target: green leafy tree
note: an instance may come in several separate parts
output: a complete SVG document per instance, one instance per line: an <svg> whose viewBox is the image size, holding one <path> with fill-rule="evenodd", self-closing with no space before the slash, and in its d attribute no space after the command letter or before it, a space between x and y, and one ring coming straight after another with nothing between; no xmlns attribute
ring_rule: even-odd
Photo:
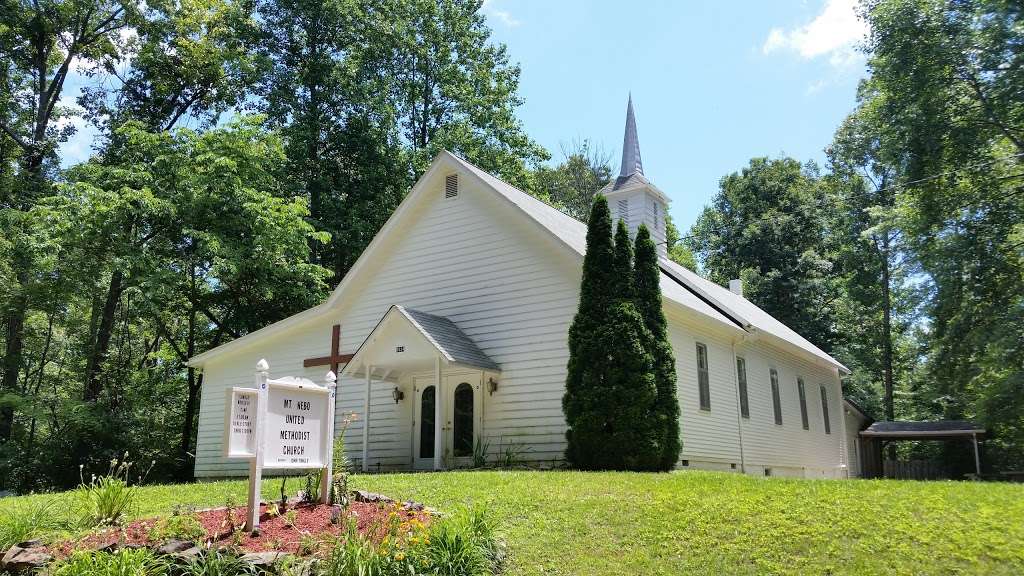
<svg viewBox="0 0 1024 576"><path fill-rule="evenodd" d="M256 27L250 2L229 0L195 3L158 1L145 3L134 22L133 34L127 34L121 63L115 55L91 63L86 72L96 81L84 87L80 101L92 122L106 134L101 159L109 165L124 165L121 156L131 156L135 151L122 149L130 143L122 141L117 130L123 123L134 121L153 133L173 129L185 118L207 126L215 122L223 111L242 105L262 67L253 50L256 39ZM96 299L95 323L87 337L88 357L83 379L85 400L96 400L103 391L101 373L110 352L115 318L126 290L134 281L125 265L130 259L119 258L113 245L98 245L96 249L95 277L105 284L104 293ZM142 234L137 240L144 244L150 238ZM142 247L129 243L136 252Z"/></svg>
<svg viewBox="0 0 1024 576"><path fill-rule="evenodd" d="M47 317L62 321L52 333L55 361L40 353L39 381L33 372L33 405L20 408L18 468L8 482L23 487L68 486L77 481L78 464L91 468L126 450L137 461L157 461L152 479L190 478L202 375L186 366L188 357L318 303L326 293L325 270L308 262L308 238L317 234L305 220L308 214L304 200L287 198L282 189L285 162L281 140L263 128L260 118L248 117L202 133L186 130L149 132L141 124L129 124L119 130L117 163L101 155L72 169L57 195L42 199L33 214L57 247L54 266L61 277L84 279L107 264L95 260L94 254L103 249L124 273L124 284L112 327L110 352L98 374L101 393L88 400L63 376L85 368L89 348L64 339L63 332L94 333L95 300L104 290L61 293L63 308L47 309Z"/></svg>
<svg viewBox="0 0 1024 576"><path fill-rule="evenodd" d="M18 165L3 168L5 186L0 192L0 206L8 248L6 254L11 279L10 296L4 303L4 348L0 393L6 397L20 395L19 379L26 367L25 348L25 328L37 295L46 291L47 276L37 258L40 254L34 244L35 236L29 213L39 199L49 195L55 169L56 147L75 131L70 122L61 126L57 120L69 117L68 107L62 104L66 82L75 62L102 62L118 58L125 43L120 34L133 20L137 12L134 4L102 0L43 0L36 2L5 2L0 5L0 60L3 64L0 74L0 139L5 162L17 161ZM0 403L0 445L9 440L13 427L13 407L8 403Z"/></svg>
<svg viewBox="0 0 1024 576"><path fill-rule="evenodd" d="M742 171L725 176L720 183L720 191L694 224L688 243L713 281L723 284L734 278L743 278L745 297L825 350L830 350L835 340L834 306L840 294L833 271L828 220L832 198L830 190L822 182L814 165L803 166L791 158L778 159L754 158Z"/></svg>
<svg viewBox="0 0 1024 576"><path fill-rule="evenodd" d="M589 140L577 141L570 147L562 146L562 162L554 168L541 166L534 173L533 193L581 221L587 219L595 196L611 179L610 156L594 146Z"/></svg>
<svg viewBox="0 0 1024 576"><path fill-rule="evenodd" d="M646 226L640 225L635 242L635 263L633 272L636 308L643 320L649 338L644 347L652 357L656 396L651 416L662 433L659 443L660 451L659 470L670 470L677 464L681 450L679 407L674 354L669 340L660 287L660 272L656 247Z"/></svg>
<svg viewBox="0 0 1024 576"><path fill-rule="evenodd" d="M997 466L1018 467L1024 462L1024 425L1019 416L1024 410L1024 314L1024 289L1021 223L1024 219L1024 195L1020 194L1024 140L1024 54L1021 50L1024 16L1018 3L989 0L956 3L937 0L873 0L861 7L871 31L866 44L871 75L864 86L861 108L870 108L878 120L873 129L883 157L900 160L898 178L889 185L897 190L894 219L921 270L919 281L925 289L925 347L919 352L926 364L912 389L915 412L923 417L976 418L992 433L986 456ZM960 460L968 470L973 457L951 445L951 461Z"/></svg>
<svg viewBox="0 0 1024 576"><path fill-rule="evenodd" d="M514 113L521 101L517 94L519 69L509 63L504 45L492 43L478 1L316 0L266 0L259 4L264 27L264 53L273 66L264 81L262 108L286 140L291 192L309 199L312 221L318 230L330 231L332 240L325 246L312 245L314 261L333 269L338 282L400 201L408 187L442 149L447 149L527 190L530 185L527 167L546 158L546 153L527 137Z"/></svg>
<svg viewBox="0 0 1024 576"><path fill-rule="evenodd" d="M590 215L578 311L569 332L570 355L563 407L568 427L566 456L571 465L585 469L658 470L662 455L659 449L663 431L650 416L657 396L651 356L643 346L650 337L629 293L622 293L632 282L631 251L628 234L618 246L612 242L610 213L605 197L597 196Z"/></svg>
<svg viewBox="0 0 1024 576"><path fill-rule="evenodd" d="M837 272L843 279L845 296L839 311L838 322L842 336L837 352L854 372L846 383L846 394L868 409L877 404L876 391L882 390L881 410L876 415L887 420L896 420L895 393L900 388L905 394L915 362L913 327L918 318L917 293L909 277L920 273L897 219L896 206L902 169L906 162L903 153L882 147L882 135L890 129L878 114L878 102L871 91L862 86L859 108L841 124L828 153L837 200L832 229L837 238ZM901 417L911 416L906 410Z"/></svg>
<svg viewBox="0 0 1024 576"><path fill-rule="evenodd" d="M668 258L674 262L694 271L698 270L697 262L693 253L683 239L670 214L666 211L665 217L666 229L666 245Z"/></svg>
<svg viewBox="0 0 1024 576"><path fill-rule="evenodd" d="M244 106L255 82L264 73L265 63L257 52L258 28L252 3L247 0L210 0L202 2L179 2L167 0L154 0L142 3L130 33L124 34L122 54L92 63L83 71L95 81L87 84L79 101L93 122L108 138L116 136L116 129L128 121L139 122L150 131L171 130L187 119L204 126L213 125L224 112Z"/></svg>
<svg viewBox="0 0 1024 576"><path fill-rule="evenodd" d="M388 58L386 71L392 79L390 100L393 104L403 141L411 146L416 174L421 173L431 159L443 149L448 149L522 189L529 189L529 166L549 158L547 152L528 137L514 111L523 102L518 93L520 67L510 62L505 45L493 42L482 9L482 0L408 0L385 3L382 21L386 24L383 37L394 43L380 47L394 55Z"/></svg>

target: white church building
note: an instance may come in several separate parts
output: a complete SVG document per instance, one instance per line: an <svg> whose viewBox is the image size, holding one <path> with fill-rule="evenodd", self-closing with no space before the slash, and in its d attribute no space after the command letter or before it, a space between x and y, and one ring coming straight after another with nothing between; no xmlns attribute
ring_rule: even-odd
<svg viewBox="0 0 1024 576"><path fill-rule="evenodd" d="M271 377L298 376L322 383L327 370L338 372L337 419L357 414L346 434L346 447L357 468L369 471L438 470L472 465L474 451L486 447L488 463L509 451L524 465L547 467L563 465L566 425L561 406L568 358L567 333L577 307L586 232L586 225L446 151L438 155L327 300L319 305L192 358L189 364L204 371L195 466L196 477L244 476L248 464L224 457L223 440L226 388L251 385L257 361L267 359ZM724 288L669 260L665 254L665 213L669 198L644 176L633 111L629 103L620 175L603 190L615 219L624 219L631 232L646 223L661 251L661 290L677 365L682 451L677 467L817 478L857 475L856 430L848 430L849 408L844 406L840 377L849 371L828 354L744 298L738 281Z"/></svg>

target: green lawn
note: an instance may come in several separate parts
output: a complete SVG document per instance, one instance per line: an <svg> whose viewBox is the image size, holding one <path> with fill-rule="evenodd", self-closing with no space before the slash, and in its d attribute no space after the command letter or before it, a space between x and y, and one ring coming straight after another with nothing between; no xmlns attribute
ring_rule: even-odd
<svg viewBox="0 0 1024 576"><path fill-rule="evenodd" d="M752 477L723 473L686 472L663 474L497 471L355 476L353 486L426 503L442 510L478 503L487 505L499 523L512 555L511 574L1024 574L1024 485L955 482L863 481L818 481ZM220 482L142 488L138 514L144 516L168 513L174 504L222 505L230 493L244 503L245 482ZM0 500L0 518L13 507L55 496L35 496ZM280 481L267 480L263 495L275 498ZM289 493L299 489L299 480L289 481Z"/></svg>

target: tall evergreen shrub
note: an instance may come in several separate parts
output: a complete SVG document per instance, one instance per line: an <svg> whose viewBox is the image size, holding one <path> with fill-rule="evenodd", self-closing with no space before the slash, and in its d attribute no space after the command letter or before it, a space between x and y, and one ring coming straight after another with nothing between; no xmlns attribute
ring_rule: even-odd
<svg viewBox="0 0 1024 576"><path fill-rule="evenodd" d="M579 307L569 332L570 355L563 408L568 426L566 458L572 466L584 469L654 470L659 467L663 456L660 447L664 430L651 415L657 397L652 358L643 345L651 338L632 299L632 251L624 227L620 227L617 246L612 243L610 215L606 199L598 196L591 211L583 269Z"/></svg>
<svg viewBox="0 0 1024 576"><path fill-rule="evenodd" d="M641 225L636 236L633 282L636 306L643 319L649 338L645 347L652 357L657 397L652 415L662 432L660 470L672 469L678 460L681 450L679 415L674 354L668 338L667 324L664 314L660 289L660 274L656 249L646 226Z"/></svg>

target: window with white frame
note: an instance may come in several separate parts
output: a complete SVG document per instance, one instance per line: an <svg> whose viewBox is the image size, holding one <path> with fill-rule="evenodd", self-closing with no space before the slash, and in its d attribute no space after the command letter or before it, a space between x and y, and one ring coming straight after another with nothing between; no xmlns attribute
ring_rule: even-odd
<svg viewBox="0 0 1024 576"><path fill-rule="evenodd" d="M700 409L705 410L710 410L710 394L708 364L707 349L705 345L701 343L696 343L698 385Z"/></svg>
<svg viewBox="0 0 1024 576"><path fill-rule="evenodd" d="M805 384L802 378L797 378L797 384L800 407L802 426L804 430L809 430L808 412L807 409Z"/></svg>
<svg viewBox="0 0 1024 576"><path fill-rule="evenodd" d="M741 415L744 418L749 419L749 406L745 360L743 357L736 357L737 381Z"/></svg>
<svg viewBox="0 0 1024 576"><path fill-rule="evenodd" d="M826 387L822 385L820 389L824 427L825 433L829 434L831 433L829 413L829 410Z"/></svg>
<svg viewBox="0 0 1024 576"><path fill-rule="evenodd" d="M770 371L770 377L771 393L773 405L774 420L777 425L783 425L781 404L779 388L778 375L777 370L773 368Z"/></svg>

